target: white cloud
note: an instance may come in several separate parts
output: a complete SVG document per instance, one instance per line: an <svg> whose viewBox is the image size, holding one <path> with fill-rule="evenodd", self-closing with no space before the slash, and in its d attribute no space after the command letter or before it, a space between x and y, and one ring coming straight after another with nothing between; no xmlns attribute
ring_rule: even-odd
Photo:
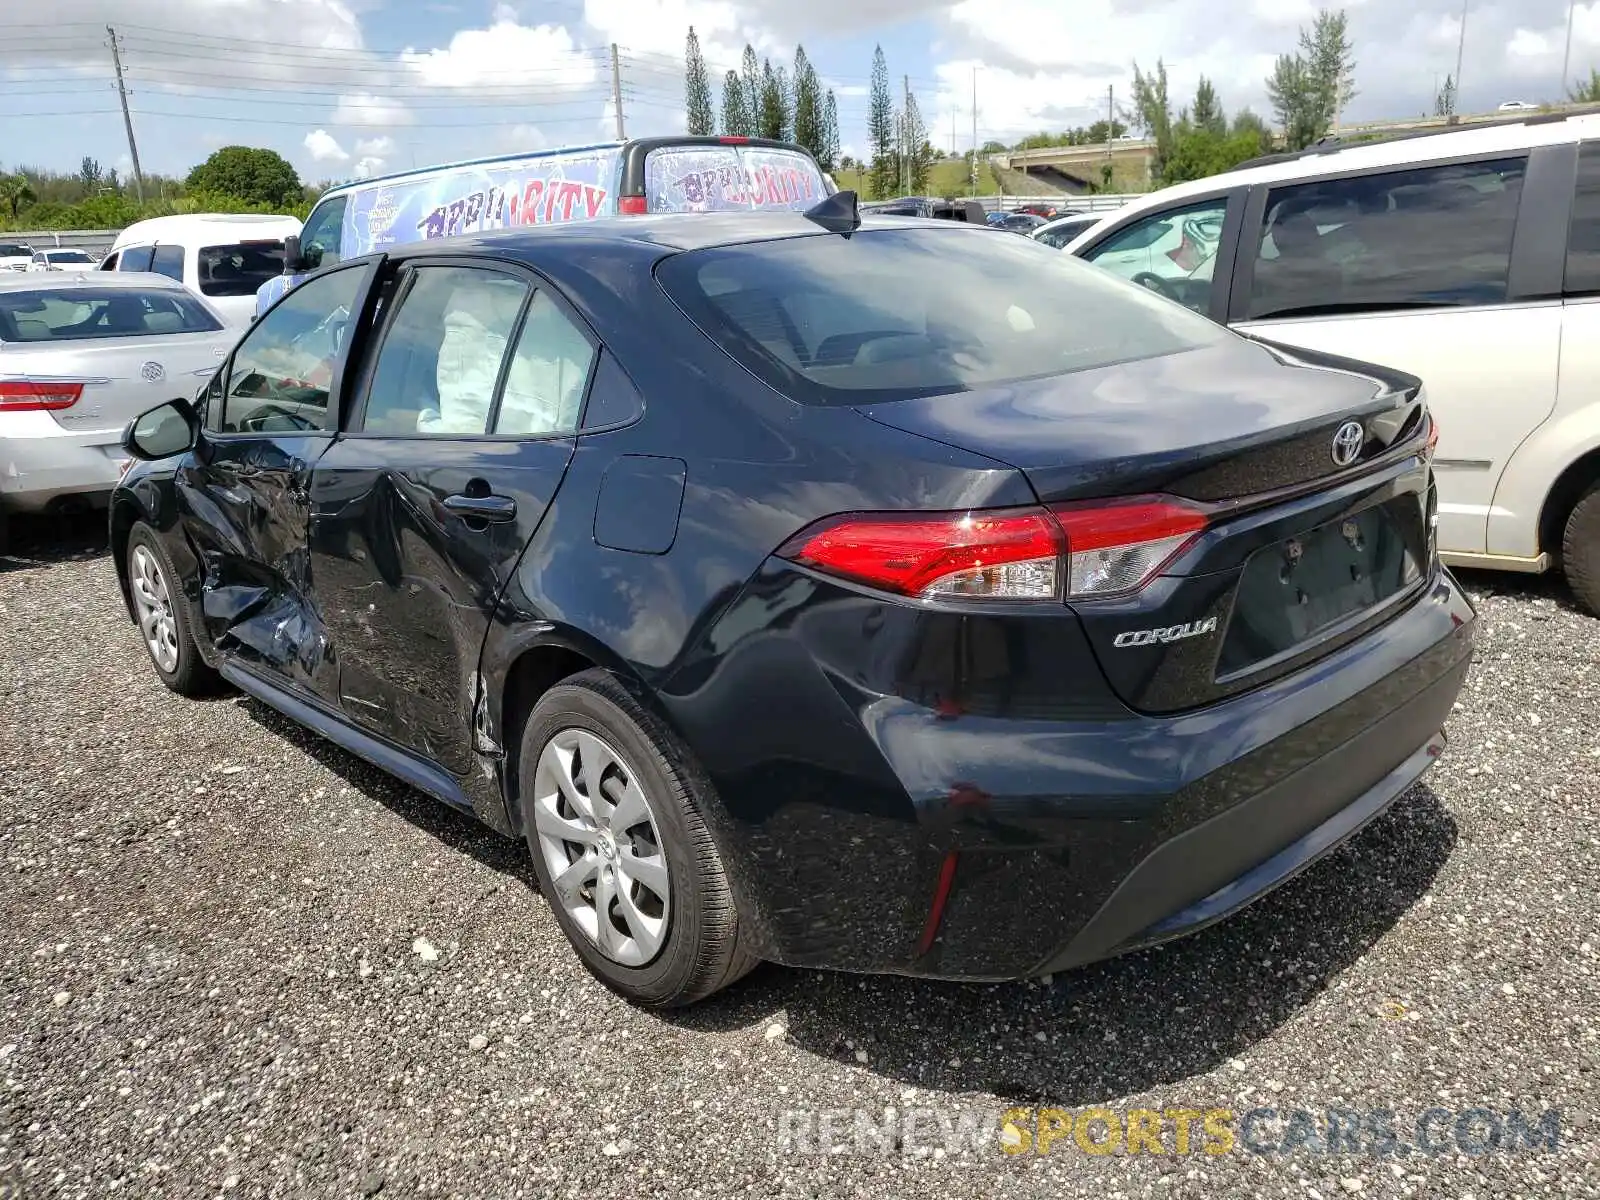
<svg viewBox="0 0 1600 1200"><path fill-rule="evenodd" d="M402 101L391 96L381 96L370 93L352 92L341 96L333 112L332 123L341 126L370 127L382 128L410 124L416 118Z"/></svg>
<svg viewBox="0 0 1600 1200"><path fill-rule="evenodd" d="M317 129L306 134L302 144L316 163L341 163L348 162L351 156L340 144L336 138L323 129Z"/></svg>
<svg viewBox="0 0 1600 1200"><path fill-rule="evenodd" d="M391 137L381 135L373 138L358 140L355 144L355 154L361 158L376 157L386 157L393 154L396 147L396 141Z"/></svg>
<svg viewBox="0 0 1600 1200"><path fill-rule="evenodd" d="M558 25L522 26L514 10L502 3L495 11L489 28L458 30L445 48L422 51L408 48L400 56L399 63L413 74L417 82L432 88L467 90L485 88L582 89L594 85L600 78L600 64L596 55L579 50L566 27Z"/></svg>

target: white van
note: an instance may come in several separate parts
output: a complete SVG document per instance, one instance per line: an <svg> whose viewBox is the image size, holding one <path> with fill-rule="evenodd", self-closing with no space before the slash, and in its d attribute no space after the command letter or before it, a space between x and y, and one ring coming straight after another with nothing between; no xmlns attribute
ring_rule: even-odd
<svg viewBox="0 0 1600 1200"><path fill-rule="evenodd" d="M232 326L247 326L254 317L256 290L283 271L285 238L300 233L302 222L291 216L240 214L198 214L155 218L135 223L120 232L100 266L100 270L153 271L178 281L210 302Z"/></svg>
<svg viewBox="0 0 1600 1200"><path fill-rule="evenodd" d="M1440 432L1436 456L1439 551L1450 565L1535 573L1561 568L1580 602L1600 615L1600 111L1512 118L1375 141L1319 144L1304 152L1269 156L1229 172L1152 193L1082 234L1065 249L1254 337L1394 367L1423 379Z"/></svg>
<svg viewBox="0 0 1600 1200"><path fill-rule="evenodd" d="M806 210L836 191L811 154L797 144L758 138L681 135L645 138L468 161L331 187L318 201L285 263L283 276L265 283L257 296L255 312L259 316L310 271L387 246L489 230L658 213Z"/></svg>

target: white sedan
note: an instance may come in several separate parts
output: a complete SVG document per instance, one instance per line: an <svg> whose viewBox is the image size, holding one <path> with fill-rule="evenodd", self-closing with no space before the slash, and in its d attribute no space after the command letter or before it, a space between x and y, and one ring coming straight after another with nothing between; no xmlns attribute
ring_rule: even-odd
<svg viewBox="0 0 1600 1200"><path fill-rule="evenodd" d="M0 274L0 546L4 546L7 511L47 511L103 505L125 466L119 439L129 419L177 395L191 399L214 372L238 336L206 301L164 276L146 273L88 274Z"/></svg>
<svg viewBox="0 0 1600 1200"><path fill-rule="evenodd" d="M28 269L34 273L55 271L68 272L87 272L95 270L99 261L81 249L61 247L36 252Z"/></svg>

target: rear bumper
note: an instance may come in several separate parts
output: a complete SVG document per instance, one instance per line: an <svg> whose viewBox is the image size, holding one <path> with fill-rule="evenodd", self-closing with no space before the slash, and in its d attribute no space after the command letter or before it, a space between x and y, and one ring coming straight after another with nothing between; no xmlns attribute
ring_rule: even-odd
<svg viewBox="0 0 1600 1200"><path fill-rule="evenodd" d="M107 497L119 480L122 460L126 457L120 446L120 430L99 430L79 433L62 429L46 412L8 413L0 421L0 503L13 510L43 511L65 497Z"/></svg>
<svg viewBox="0 0 1600 1200"><path fill-rule="evenodd" d="M1203 709L1164 716L1141 715L1111 701L1075 620L942 614L883 604L808 575L805 590L781 573L762 580L763 590L807 599L723 656L708 677L682 676L661 698L712 777L720 803L716 832L743 908L751 913L767 957L791 964L975 980L1011 979L1071 967L1173 937L1222 918L1296 873L1371 820L1422 774L1444 743L1440 733L1469 670L1476 614L1448 571L1437 567L1419 597L1387 623L1300 671Z"/></svg>

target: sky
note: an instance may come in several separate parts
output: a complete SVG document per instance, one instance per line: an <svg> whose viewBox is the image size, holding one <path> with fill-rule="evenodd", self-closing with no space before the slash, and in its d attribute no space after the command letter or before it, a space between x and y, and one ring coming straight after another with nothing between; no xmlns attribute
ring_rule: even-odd
<svg viewBox="0 0 1600 1200"><path fill-rule="evenodd" d="M307 182L345 179L488 154L609 140L616 135L611 46L617 47L624 132L631 137L684 129L682 65L687 29L695 27L718 84L746 44L787 65L799 43L838 98L843 150L863 151L873 48L882 46L896 90L911 87L936 145L961 150L978 143L1091 123L1129 95L1133 67L1167 63L1175 107L1188 101L1201 74L1212 79L1228 112L1247 106L1270 118L1263 80L1316 14L1313 0L875 0L123 0L0 0L0 168L35 166L74 172L86 154L126 174L131 160L116 93L108 24L115 26L141 164L147 173L180 176L223 144L267 145L287 157ZM1347 0L1358 90L1344 117L1357 121L1423 114L1462 51L1460 111L1486 111L1507 100L1561 99L1568 16L1572 18L1571 78L1600 65L1600 0L1467 0L1462 43L1463 0Z"/></svg>

